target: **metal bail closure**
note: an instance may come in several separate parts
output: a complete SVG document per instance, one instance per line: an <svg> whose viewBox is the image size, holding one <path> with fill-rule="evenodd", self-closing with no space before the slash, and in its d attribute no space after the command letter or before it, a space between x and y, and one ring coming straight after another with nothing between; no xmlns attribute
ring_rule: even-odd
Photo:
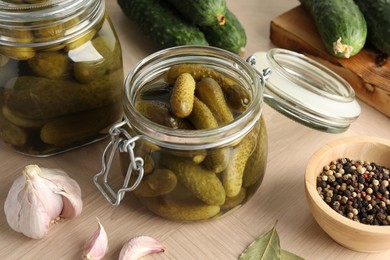
<svg viewBox="0 0 390 260"><path fill-rule="evenodd" d="M291 119L311 128L331 133L339 133L347 130L350 125L360 114L361 109L355 98L355 93L353 89L346 80L320 63L304 55L284 49L275 48L265 52L256 52L246 60L257 72L261 76L265 77L264 88L264 100L268 105ZM265 68L271 68L272 74L268 73L265 69L261 75L260 71Z"/></svg>
<svg viewBox="0 0 390 260"><path fill-rule="evenodd" d="M132 191L137 188L143 177L144 173L144 160L140 157L135 157L134 152L135 142L143 137L139 136L132 137L122 126L126 125L127 121L123 121L112 126L109 131L111 136L111 140L104 150L102 157L102 170L94 176L93 181L99 190L110 203L112 206L118 206L123 198L125 192ZM116 191L108 184L108 175L114 158L117 151L122 152L127 152L129 156L130 162L122 187ZM133 170L138 175L136 180L132 186L128 187ZM100 185L99 178L102 177L101 183Z"/></svg>

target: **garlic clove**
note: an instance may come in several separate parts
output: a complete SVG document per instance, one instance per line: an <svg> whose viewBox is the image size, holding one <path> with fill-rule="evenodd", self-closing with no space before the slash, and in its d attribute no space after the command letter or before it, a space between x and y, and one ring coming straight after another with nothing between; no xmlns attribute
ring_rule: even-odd
<svg viewBox="0 0 390 260"><path fill-rule="evenodd" d="M40 198L38 197L36 192L32 189L25 189L21 196L25 198L21 198L21 209L18 215L19 216L18 223L16 231L20 232L29 237L35 239L40 239L46 236L49 230L50 223L52 218L49 216L43 203L40 202Z"/></svg>
<svg viewBox="0 0 390 260"><path fill-rule="evenodd" d="M163 252L165 251L165 249L160 242L159 242L153 238L148 236L137 236L128 241L122 248L120 253L119 260L135 260L140 258L146 255L154 253Z"/></svg>
<svg viewBox="0 0 390 260"><path fill-rule="evenodd" d="M98 260L103 258L106 253L108 249L108 240L106 232L104 228L98 219L98 228L91 237L84 245L82 258L84 259L93 260Z"/></svg>
<svg viewBox="0 0 390 260"><path fill-rule="evenodd" d="M60 216L67 219L71 219L81 214L82 208L81 191L80 187L76 181L70 178L64 171L57 169L52 169L42 168L42 177L47 179L51 181L52 183L56 185L55 193L62 196L63 206Z"/></svg>
<svg viewBox="0 0 390 260"><path fill-rule="evenodd" d="M26 180L26 184L28 184L31 186L30 190L38 191L35 194L40 202L43 204L47 211L47 214L53 219L59 216L62 210L63 206L61 195L52 192L57 189L56 185L47 179L43 178L43 174L42 169L35 165L27 165L23 171L23 176L24 174Z"/></svg>

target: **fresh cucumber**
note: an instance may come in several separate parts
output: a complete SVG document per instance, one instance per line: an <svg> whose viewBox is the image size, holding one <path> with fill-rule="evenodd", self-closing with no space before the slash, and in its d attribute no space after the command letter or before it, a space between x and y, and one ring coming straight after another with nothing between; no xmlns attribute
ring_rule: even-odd
<svg viewBox="0 0 390 260"><path fill-rule="evenodd" d="M367 39L369 43L370 43L380 51L386 54L390 55L390 0L355 0L365 17L367 23L368 33Z"/></svg>
<svg viewBox="0 0 390 260"><path fill-rule="evenodd" d="M356 54L364 47L367 36L367 26L365 18L354 0L299 0L304 7L306 8L313 18L322 40L328 52L335 57L344 58L348 58Z"/></svg>
<svg viewBox="0 0 390 260"><path fill-rule="evenodd" d="M204 33L208 42L212 46L218 47L232 52L238 54L243 54L245 49L247 39L246 37L246 33L244 28L236 16L227 8L225 15L225 24L221 26L218 22L214 22L214 24L210 26L202 26L201 29Z"/></svg>
<svg viewBox="0 0 390 260"><path fill-rule="evenodd" d="M145 34L146 34L157 44L162 48L184 45L208 45L208 43L200 29L186 21L169 3L159 0L118 0L118 3L126 16L137 24Z"/></svg>
<svg viewBox="0 0 390 260"><path fill-rule="evenodd" d="M204 26L208 26L217 23L223 25L225 21L226 4L226 0L206 0L202 1L186 0L168 0L181 14L189 20L198 25Z"/></svg>

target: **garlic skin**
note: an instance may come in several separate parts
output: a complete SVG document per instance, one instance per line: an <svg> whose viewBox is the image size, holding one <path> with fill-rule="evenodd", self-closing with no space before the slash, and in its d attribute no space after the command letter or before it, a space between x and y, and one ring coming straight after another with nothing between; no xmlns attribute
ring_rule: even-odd
<svg viewBox="0 0 390 260"><path fill-rule="evenodd" d="M82 259L91 260L99 260L103 258L107 252L108 250L108 240L106 232L104 228L98 219L98 228L85 244L83 250Z"/></svg>
<svg viewBox="0 0 390 260"><path fill-rule="evenodd" d="M57 169L40 168L38 165L28 165L23 169L23 174L14 181L8 193L4 206L4 210L8 224L14 230L34 239L40 239L46 236L49 230L50 224L61 218L71 219L77 216L81 213L82 209L81 190L77 182L69 177L64 171Z"/></svg>
<svg viewBox="0 0 390 260"><path fill-rule="evenodd" d="M146 255L154 253L163 252L165 251L165 249L160 242L159 242L153 238L148 236L137 236L128 241L122 248L120 253L119 260L136 260Z"/></svg>

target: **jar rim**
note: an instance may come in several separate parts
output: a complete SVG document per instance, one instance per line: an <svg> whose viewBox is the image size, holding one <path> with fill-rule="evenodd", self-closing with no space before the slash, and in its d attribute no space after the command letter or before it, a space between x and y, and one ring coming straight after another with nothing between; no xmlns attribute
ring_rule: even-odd
<svg viewBox="0 0 390 260"><path fill-rule="evenodd" d="M123 98L125 115L125 119L140 135L144 135L146 139L159 145L160 146L175 149L204 149L226 145L234 141L248 133L253 127L262 114L263 92L263 81L255 71L247 62L237 55L219 48L208 46L187 45L168 48L157 52L148 56L140 61L127 75L125 79L123 88L124 92ZM157 70L167 70L171 65L194 63L217 67L226 71L233 71L240 80L251 93L251 102L245 111L231 122L216 128L211 129L193 130L173 129L153 122L142 115L135 107L134 99L138 90L153 77L156 77Z"/></svg>
<svg viewBox="0 0 390 260"><path fill-rule="evenodd" d="M0 44L5 46L32 47L36 47L45 46L75 39L91 29L103 16L105 12L105 4L104 0L52 0L30 4L26 3L12 3L2 0L0 0L0 29L2 32L0 35ZM30 32L34 34L40 30L46 30L51 33L53 37L46 37L35 36L33 40L26 41L26 32ZM64 34L59 37L55 37L59 34L56 30L56 26L64 26L63 30ZM77 23L71 22L76 20Z"/></svg>

